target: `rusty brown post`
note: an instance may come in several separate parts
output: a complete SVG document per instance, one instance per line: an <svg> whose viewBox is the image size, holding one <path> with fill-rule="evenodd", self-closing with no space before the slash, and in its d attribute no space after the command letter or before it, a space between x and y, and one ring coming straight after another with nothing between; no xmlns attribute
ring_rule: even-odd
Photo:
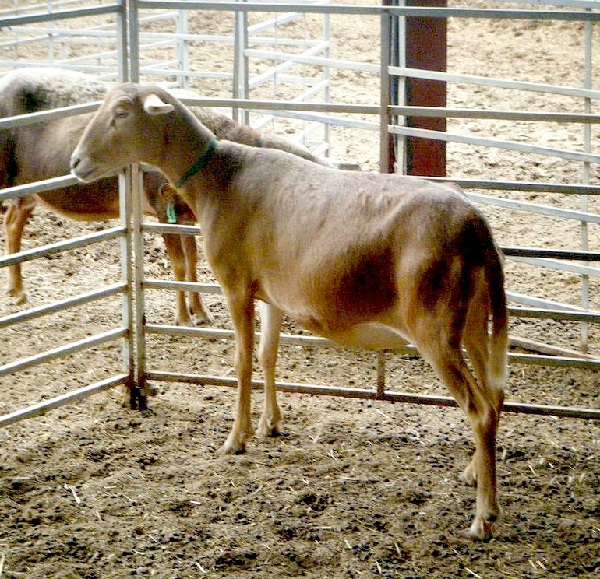
<svg viewBox="0 0 600 579"><path fill-rule="evenodd" d="M407 67L438 71L446 71L447 35L446 18L426 17L407 17L405 33L405 62ZM408 137L406 146L407 174L426 176L446 176L446 142L413 137ZM408 78L405 85L405 103L409 106L446 106L446 83L442 81ZM406 126L439 131L446 131L446 118L418 117L407 117ZM424 6L445 8L448 0L405 0L405 6Z"/></svg>

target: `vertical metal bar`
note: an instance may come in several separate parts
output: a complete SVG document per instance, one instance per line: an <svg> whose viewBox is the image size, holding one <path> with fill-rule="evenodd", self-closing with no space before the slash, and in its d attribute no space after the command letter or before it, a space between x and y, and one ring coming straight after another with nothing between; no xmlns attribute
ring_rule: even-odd
<svg viewBox="0 0 600 579"><path fill-rule="evenodd" d="M131 230L133 250L133 284L135 299L135 318L134 339L136 352L135 381L139 389L139 397L138 401L140 409L145 408L146 404L145 396L146 384L145 310L145 300L143 284L144 270L144 249L142 225L143 217L143 174L138 163L131 166L132 213L131 224Z"/></svg>
<svg viewBox="0 0 600 579"><path fill-rule="evenodd" d="M395 149L394 156L394 172L398 172L404 175L408 172L407 161L407 137L404 135L397 135L393 141ZM406 68L406 16L398 16L396 22L398 63L401 68ZM395 102L399 105L404 107L407 103L407 97L406 76L396 76L394 84L397 92L395 96ZM406 125L406 118L397 116L393 120L394 123L401 125ZM396 6L405 6L405 0L394 0Z"/></svg>
<svg viewBox="0 0 600 579"><path fill-rule="evenodd" d="M55 63L55 39L57 35L51 32L47 34L48 55L48 59L51 63ZM52 0L47 0L47 13L52 15L53 9ZM48 22L48 26L52 31L56 26L55 19Z"/></svg>
<svg viewBox="0 0 600 579"><path fill-rule="evenodd" d="M377 397L382 400L384 397L386 382L386 350L378 350L377 353Z"/></svg>
<svg viewBox="0 0 600 579"><path fill-rule="evenodd" d="M584 73L584 88L588 89L592 89L592 22L587 20L584 24L584 50L585 54ZM589 293L590 289L589 276L581 275L581 305L585 308L589 308ZM582 322L580 328L580 347L583 352L587 352L589 347L589 323ZM584 152L591 153L591 145L592 129L591 124L587 123L583 125L583 140ZM582 221L580 227L581 250L588 250L588 222ZM590 184L590 172L591 168L589 162L584 162L582 173L582 184ZM589 208L589 199L587 195L582 195L580 206L581 210L587 212ZM592 106L591 99L588 97L584 99L584 112L588 114L592 112Z"/></svg>
<svg viewBox="0 0 600 579"><path fill-rule="evenodd" d="M323 39L326 43L323 56L326 58L330 58L331 24L331 13L325 12L322 17L322 33ZM323 68L323 79L325 83L323 96L326 103L330 103L330 87L331 71L329 66L325 65ZM324 126L324 141L326 145L325 155L330 157L331 141L331 125L327 122Z"/></svg>
<svg viewBox="0 0 600 579"><path fill-rule="evenodd" d="M388 9L381 12L380 31L380 122L379 136L380 146L380 150L379 169L380 173L389 173L391 168L390 165L390 148L388 128L389 120L390 90L390 78L389 69L391 54L390 40L391 36L391 25L392 17Z"/></svg>
<svg viewBox="0 0 600 579"><path fill-rule="evenodd" d="M249 90L248 71L246 52L248 44L248 19L246 10L236 10L234 17L234 59L233 82L232 93L234 99L247 99ZM244 109L240 109L236 107L232 109L232 115L234 119L241 123L248 124L249 120L248 118L249 112ZM236 0L240 3L244 3L246 0Z"/></svg>
<svg viewBox="0 0 600 579"><path fill-rule="evenodd" d="M404 66L405 55L403 38L404 34L405 18L397 15L392 16L389 41L390 45L390 65L398 67ZM404 146L399 150L398 143L400 142L405 145L406 137L388 133L388 172L393 173L398 172L398 155L401 161L400 171L403 175L405 172ZM405 77L401 77L397 75L390 75L390 105L403 105L405 96L404 93L404 85ZM404 0L383 0L384 6L398 6L404 4ZM399 124L399 116L390 114L388 120L390 124L395 125ZM400 84L403 88L402 93L399 89Z"/></svg>
<svg viewBox="0 0 600 579"><path fill-rule="evenodd" d="M136 0L129 0L128 25L129 53L129 79L133 82L139 82L140 78L140 63L139 40L139 12L137 2Z"/></svg>
<svg viewBox="0 0 600 579"><path fill-rule="evenodd" d="M250 73L249 58L246 54L250 41L248 30L249 30L249 20L248 13L245 9L242 13L244 34L243 39L243 62L244 66L243 83L243 99L250 99ZM250 123L250 112L248 109L244 109L243 119L243 123L249 125Z"/></svg>
<svg viewBox="0 0 600 579"><path fill-rule="evenodd" d="M122 278L127 288L122 298L122 319L123 325L127 330L127 334L123 341L123 360L129 377L128 382L130 391L134 388L135 380L135 361L134 354L135 350L134 319L135 319L133 298L134 294L132 256L131 217L132 208L131 201L131 170L127 168L127 172L121 172L118 177L119 189L120 224L125 228L125 234L120 240L121 266Z"/></svg>
<svg viewBox="0 0 600 579"><path fill-rule="evenodd" d="M129 70L128 47L128 31L127 27L128 13L127 4L126 0L122 0L122 9L117 17L117 59L118 74L117 78L119 82L125 82L130 79Z"/></svg>
<svg viewBox="0 0 600 579"><path fill-rule="evenodd" d="M190 68L189 49L188 40L183 36L177 40L178 67L181 72L179 76L180 86L187 89L190 85L190 78L188 73ZM178 33L181 35L187 35L189 31L188 10L178 9L177 23Z"/></svg>

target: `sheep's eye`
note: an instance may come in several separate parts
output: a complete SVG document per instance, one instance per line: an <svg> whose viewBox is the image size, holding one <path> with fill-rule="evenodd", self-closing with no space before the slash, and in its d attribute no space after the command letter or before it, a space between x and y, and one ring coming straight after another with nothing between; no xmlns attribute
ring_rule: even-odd
<svg viewBox="0 0 600 579"><path fill-rule="evenodd" d="M128 112L124 108L120 108L120 107L115 110L115 118L120 119L125 118L128 116Z"/></svg>

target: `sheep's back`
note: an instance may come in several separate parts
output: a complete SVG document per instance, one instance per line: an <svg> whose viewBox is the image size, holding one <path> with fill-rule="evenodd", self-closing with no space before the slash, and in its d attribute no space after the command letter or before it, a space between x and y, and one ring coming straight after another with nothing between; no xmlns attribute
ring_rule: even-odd
<svg viewBox="0 0 600 579"><path fill-rule="evenodd" d="M107 84L89 75L64 69L32 69L17 69L6 74L0 78L0 100L3 104L1 112L2 117L29 113L93 101L102 99L107 89Z"/></svg>

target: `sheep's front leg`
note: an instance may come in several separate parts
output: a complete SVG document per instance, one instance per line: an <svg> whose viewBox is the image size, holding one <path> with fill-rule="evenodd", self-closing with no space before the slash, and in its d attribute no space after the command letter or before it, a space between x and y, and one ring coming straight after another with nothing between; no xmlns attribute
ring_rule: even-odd
<svg viewBox="0 0 600 579"><path fill-rule="evenodd" d="M186 272L184 254L182 245L181 236L174 234L163 234L163 238L173 273L176 280L181 282L186 281ZM186 305L185 292L178 290L176 293L176 324L180 326L191 326L192 322Z"/></svg>
<svg viewBox="0 0 600 579"><path fill-rule="evenodd" d="M238 384L236 411L233 427L226 441L220 449L220 453L235 454L245 452L245 442L254 435L251 423L252 354L253 350L254 316L254 306L252 298L245 296L238 296L226 291L228 304L234 327L235 335L235 366Z"/></svg>
<svg viewBox="0 0 600 579"><path fill-rule="evenodd" d="M259 347L259 358L264 374L264 390L265 396L263 413L259 423L258 434L262 436L275 436L280 433L281 412L278 406L275 384L275 369L280 331L284 312L270 305L260 302L261 332Z"/></svg>

